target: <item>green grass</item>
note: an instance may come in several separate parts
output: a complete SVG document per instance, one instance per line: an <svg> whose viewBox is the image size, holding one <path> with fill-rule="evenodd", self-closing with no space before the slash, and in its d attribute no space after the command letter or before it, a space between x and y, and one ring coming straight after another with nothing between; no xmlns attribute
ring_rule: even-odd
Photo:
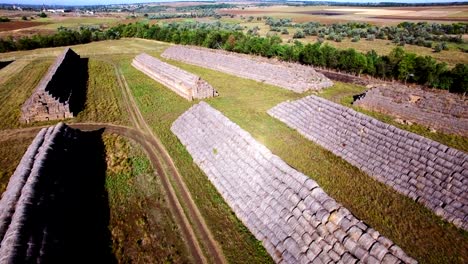
<svg viewBox="0 0 468 264"><path fill-rule="evenodd" d="M84 110L79 113L76 118L65 120L69 122L105 122L125 125L129 123L128 114L124 106L121 92L115 74L113 66L106 62L101 61L97 59L89 59L88 70L89 77L87 88L87 98ZM35 126L39 125L54 124L60 121L39 122L28 124L20 124L19 120L21 113L21 106L30 96L42 77L44 76L53 60L41 58L29 63L26 67L14 75L5 83L0 85L0 129L6 129Z"/></svg>
<svg viewBox="0 0 468 264"><path fill-rule="evenodd" d="M114 68L112 65L106 62L95 59L90 59L88 65L88 71L89 77L88 79L87 96L84 110L79 113L73 121L80 122L92 121L119 124L129 124L128 114L124 105L121 89L118 83Z"/></svg>
<svg viewBox="0 0 468 264"><path fill-rule="evenodd" d="M373 111L369 111L357 106L352 105L353 101L353 96L365 92L366 88L362 86L347 84L339 82L335 82L335 85L331 88L325 89L317 95L322 97L351 108L355 110L397 127L423 136L446 145L463 151L468 152L468 138L462 136L437 132L432 132L429 128L422 125L415 124L409 125L396 122L394 118L388 115Z"/></svg>
<svg viewBox="0 0 468 264"><path fill-rule="evenodd" d="M107 164L106 179L106 189L108 193L110 212L110 221L109 228L111 232L113 251L118 263L186 263L190 260L183 240L176 224L168 207L159 177L155 174L148 159L140 147L133 142L118 136L105 134L103 137L106 149L106 160Z"/></svg>
<svg viewBox="0 0 468 264"><path fill-rule="evenodd" d="M169 152L191 193L194 200L215 238L219 242L228 261L234 263L271 263L272 260L261 245L237 218L204 174L192 160L190 155L169 128L175 119L188 109L192 104L133 68L130 64L131 58L121 61L122 69L144 117L155 133L161 140Z"/></svg>
<svg viewBox="0 0 468 264"><path fill-rule="evenodd" d="M33 138L21 138L19 139L9 139L0 141L0 195L4 192L9 181L11 175L13 174L23 155L26 151L31 142L32 142Z"/></svg>
<svg viewBox="0 0 468 264"><path fill-rule="evenodd" d="M37 19L38 22L47 22L48 24L33 27L33 29L38 29L55 30L59 28L59 27L63 27L77 29L81 26L102 25L109 25L114 24L120 20L118 18L110 17L49 17L45 18Z"/></svg>
<svg viewBox="0 0 468 264"><path fill-rule="evenodd" d="M268 85L197 67L171 61L175 65L201 76L218 90L220 97L206 100L233 121L249 132L258 140L293 167L314 179L334 198L348 208L358 217L402 247L407 253L423 263L462 263L468 261L468 235L442 220L423 206L397 193L389 187L376 181L343 160L303 137L295 131L268 115L266 111L280 102L295 99L304 96L282 89ZM122 62L125 73L140 107L154 130L160 137L174 159L199 207L218 241L227 241L222 238L231 231L229 225L237 222L222 215L229 210L213 187L195 165L183 147L169 130L171 123L191 104L132 68L128 62ZM239 247L240 240L231 238L232 244L222 246L231 261L230 246Z"/></svg>
<svg viewBox="0 0 468 264"><path fill-rule="evenodd" d="M22 126L27 126L19 124L19 120L21 113L21 107L26 100L27 100L38 83L52 62L51 60L37 60L30 63L14 76L10 78L7 82L0 86L0 129L15 128Z"/></svg>
<svg viewBox="0 0 468 264"><path fill-rule="evenodd" d="M468 263L468 232L461 231L448 224L420 205L398 194L386 185L376 182L356 168L310 141L277 120L267 115L266 111L280 102L297 99L307 94L299 95L283 89L217 72L197 67L171 61L174 64L199 75L215 87L221 96L206 101L221 111L229 118L251 133L254 137L293 167L314 179L333 197L349 209L358 217L402 247L405 251L422 263ZM126 78L146 120L167 148L215 238L221 245L226 257L230 262L243 263L263 263L272 261L259 243L236 217L204 174L192 160L189 154L170 130L171 123L195 102L189 102L144 75L129 65L135 54L143 51L157 56L167 45L145 40L124 39L117 41L108 41L76 46L77 51L92 55L105 53L107 48L111 54L118 54L127 51L133 55L108 55L119 60ZM42 76L40 69L45 62L39 60L25 68L22 72L27 74L17 74L0 87L0 116L15 123L15 119L7 118L24 102L15 97L15 93L21 94L25 87L36 81L36 75ZM363 88L339 83L332 88L319 95L350 105L349 96ZM14 53L17 57L50 56L60 49L40 49L42 50ZM144 163L130 158L124 158L118 163L129 172L134 166L144 171ZM120 183L116 183L114 189L117 189L130 179L123 175ZM0 125L0 130L10 126L7 121ZM108 68L96 61L96 67ZM113 149L121 149L121 145L115 145ZM0 54L0 56L12 56L13 54ZM100 85L97 81L95 88L99 89ZM16 100L16 105L10 102ZM95 98L105 97L101 95Z"/></svg>

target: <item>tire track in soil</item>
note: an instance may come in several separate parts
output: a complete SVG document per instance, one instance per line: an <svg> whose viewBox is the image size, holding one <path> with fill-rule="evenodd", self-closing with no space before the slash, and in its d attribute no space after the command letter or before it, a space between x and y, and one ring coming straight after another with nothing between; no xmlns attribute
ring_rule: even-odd
<svg viewBox="0 0 468 264"><path fill-rule="evenodd" d="M111 62L115 69L117 78L123 94L127 109L129 111L131 120L137 128L145 134L153 151L160 160L165 174L161 174L166 178L168 187L167 191L174 195L177 201L177 196L168 177L172 177L181 197L182 201L178 201L185 204L188 215L185 215L182 208L183 222L189 225L191 238L196 240L197 237L193 235L197 233L200 242L204 244L204 247L209 253L210 262L219 263L227 263L221 250L219 245L213 237L195 203L191 196L189 191L169 154L157 136L155 136L152 130L146 122L139 109L123 74L120 68L116 64ZM189 218L195 227L195 230L192 229L187 218ZM199 253L204 256L200 249ZM208 262L205 258L203 262ZM196 242L192 243L195 244L199 246ZM169 176L165 173L169 172ZM180 203L178 206L181 207Z"/></svg>
<svg viewBox="0 0 468 264"><path fill-rule="evenodd" d="M84 131L89 131L101 129L104 129L104 132L116 134L133 140L142 146L152 164L161 180L164 189L165 189L169 207L186 241L189 251L192 256L195 263L208 263L202 252L191 226L188 221L180 204L157 154L156 153L152 145L155 143L152 137L140 130L134 128L110 124L104 123L69 123L70 127ZM42 129L49 126L37 126L39 127L34 127L19 129L13 129L0 131L0 142L16 138L32 138Z"/></svg>
<svg viewBox="0 0 468 264"><path fill-rule="evenodd" d="M196 263L227 263L227 262L219 246L213 237L191 196L181 176L167 151L159 140L154 134L144 119L134 99L130 89L119 67L113 62L104 58L103 61L110 63L114 67L118 82L122 92L131 121L134 124L135 128L105 123L68 123L70 127L79 129L84 131L89 130L105 129L105 132L117 134L133 140L141 145L147 154L153 166L161 178L163 186L167 194L169 207L177 222L186 241L190 253ZM33 137L38 133L40 129L49 126L39 126L20 129L13 129L0 131L0 142L15 138L24 138ZM182 202L178 198L169 177L172 177L181 197ZM199 242L204 243L204 247L208 252L209 261L202 252ZM187 207L188 217L181 206L181 202ZM188 219L189 217L194 226L195 231Z"/></svg>

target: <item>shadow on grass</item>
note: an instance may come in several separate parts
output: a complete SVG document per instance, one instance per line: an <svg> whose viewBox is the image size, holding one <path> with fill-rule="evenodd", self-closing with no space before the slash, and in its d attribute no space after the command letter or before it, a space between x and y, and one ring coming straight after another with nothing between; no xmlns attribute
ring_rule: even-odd
<svg viewBox="0 0 468 264"><path fill-rule="evenodd" d="M13 62L14 61L0 61L0 70L5 67L9 65L9 64Z"/></svg>

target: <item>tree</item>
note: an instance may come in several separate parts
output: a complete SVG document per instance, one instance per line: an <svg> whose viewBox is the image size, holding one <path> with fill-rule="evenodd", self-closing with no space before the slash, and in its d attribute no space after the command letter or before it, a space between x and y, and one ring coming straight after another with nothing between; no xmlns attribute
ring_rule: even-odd
<svg viewBox="0 0 468 264"><path fill-rule="evenodd" d="M398 74L397 78L400 80L407 82L408 78L414 76L415 68L415 61L416 55L412 53L408 53L402 58L398 64Z"/></svg>
<svg viewBox="0 0 468 264"><path fill-rule="evenodd" d="M47 16L48 15L43 12L41 12L38 16L42 18L46 18Z"/></svg>
<svg viewBox="0 0 468 264"><path fill-rule="evenodd" d="M449 90L451 92L461 93L465 96L468 91L468 64L458 64L452 69L451 74L453 82Z"/></svg>

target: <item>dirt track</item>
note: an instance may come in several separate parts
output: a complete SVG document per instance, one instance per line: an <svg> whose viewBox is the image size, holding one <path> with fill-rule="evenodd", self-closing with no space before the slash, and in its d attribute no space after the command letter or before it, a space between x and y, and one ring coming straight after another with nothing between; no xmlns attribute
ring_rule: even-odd
<svg viewBox="0 0 468 264"><path fill-rule="evenodd" d="M127 109L132 122L135 128L104 123L70 123L69 126L85 131L90 130L104 129L104 132L117 134L133 140L141 145L147 154L162 183L167 195L169 207L180 229L195 263L227 263L218 244L213 237L191 196L171 158L160 141L153 133L141 114L138 108L124 77L117 65L112 62L107 61L114 66L116 75L123 94ZM33 138L43 126L6 130L0 131L0 142L13 138ZM178 196L175 191L174 186L177 190Z"/></svg>

